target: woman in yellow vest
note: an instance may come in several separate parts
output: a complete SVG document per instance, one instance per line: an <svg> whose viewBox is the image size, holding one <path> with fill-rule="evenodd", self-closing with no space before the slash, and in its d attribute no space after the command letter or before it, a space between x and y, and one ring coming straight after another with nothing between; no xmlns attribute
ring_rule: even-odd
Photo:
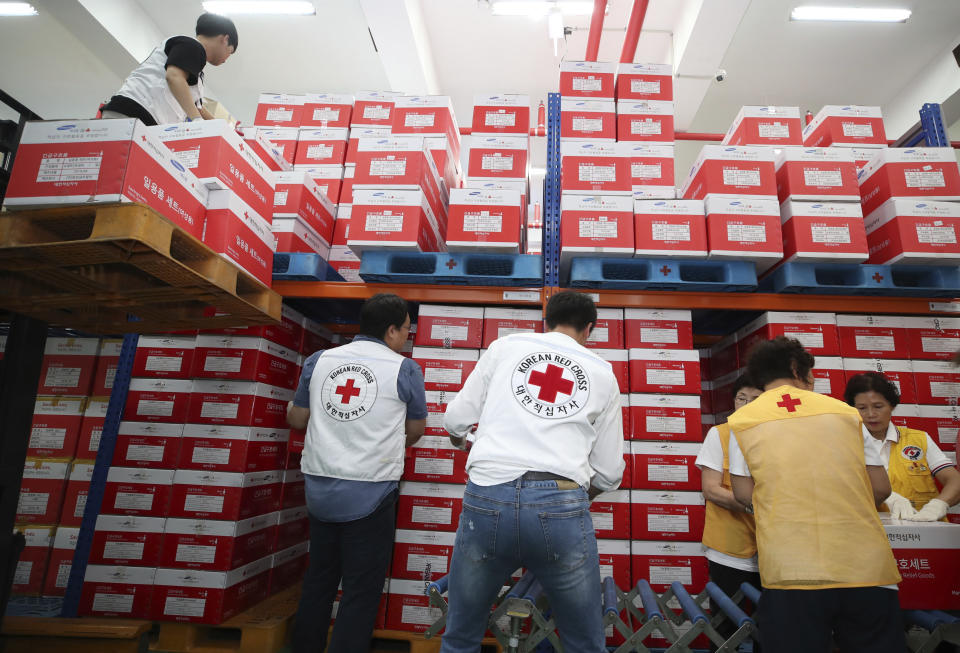
<svg viewBox="0 0 960 653"><path fill-rule="evenodd" d="M891 421L892 412L899 402L899 394L895 385L882 374L871 372L856 375L849 380L844 395L845 401L859 411L864 425L863 434L865 447L874 449L882 460L888 474L893 492L881 509L889 512L895 518L919 521L934 521L944 519L949 508L960 501L960 473L928 434L922 431L894 425ZM934 478L941 484L942 490L938 491Z"/></svg>

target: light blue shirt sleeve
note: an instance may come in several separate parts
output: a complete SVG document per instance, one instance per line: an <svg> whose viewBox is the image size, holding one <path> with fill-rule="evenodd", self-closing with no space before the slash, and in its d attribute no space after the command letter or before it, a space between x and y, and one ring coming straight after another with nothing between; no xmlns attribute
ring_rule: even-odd
<svg viewBox="0 0 960 653"><path fill-rule="evenodd" d="M323 351L317 351L306 359L303 366L298 386L296 390L293 402L295 406L305 408L310 408L309 393L310 384L316 363Z"/></svg>

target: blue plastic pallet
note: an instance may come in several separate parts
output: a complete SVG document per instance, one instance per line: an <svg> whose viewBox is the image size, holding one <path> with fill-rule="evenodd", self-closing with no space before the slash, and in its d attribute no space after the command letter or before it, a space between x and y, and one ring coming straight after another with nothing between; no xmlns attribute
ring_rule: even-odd
<svg viewBox="0 0 960 653"><path fill-rule="evenodd" d="M844 295L875 295L917 297L955 297L960 295L960 268L953 266L909 266L794 262L784 264L776 269L761 281L760 288L763 292Z"/></svg>
<svg viewBox="0 0 960 653"><path fill-rule="evenodd" d="M514 286L543 286L543 258L538 255L501 254L431 253L368 251L362 254L359 276L367 282L379 283Z"/></svg>
<svg viewBox="0 0 960 653"><path fill-rule="evenodd" d="M576 288L651 291L730 292L751 292L756 290L758 284L754 264L750 262L635 258L574 258L571 264L569 286Z"/></svg>
<svg viewBox="0 0 960 653"><path fill-rule="evenodd" d="M275 253L273 260L273 268L272 279L279 281L344 281L343 277L335 270L329 264L323 257L314 253Z"/></svg>

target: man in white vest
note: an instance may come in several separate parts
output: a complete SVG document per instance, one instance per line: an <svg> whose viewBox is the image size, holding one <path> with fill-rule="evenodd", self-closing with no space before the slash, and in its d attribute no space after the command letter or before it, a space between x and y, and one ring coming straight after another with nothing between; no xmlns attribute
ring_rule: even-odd
<svg viewBox="0 0 960 653"><path fill-rule="evenodd" d="M446 411L443 424L457 447L469 438L473 443L467 462L469 476L451 564L446 629L442 639L441 653L477 652L496 594L513 571L522 566L531 571L544 587L566 652L599 653L605 650L601 613L601 592L598 553L588 502L595 495L618 487L624 470L622 418L619 388L610 364L584 346L597 319L596 307L588 295L567 291L552 296L546 307L547 334L511 334L493 342Z"/></svg>
<svg viewBox="0 0 960 653"><path fill-rule="evenodd" d="M203 108L203 69L207 63L218 66L225 62L236 50L238 43L237 30L232 20L224 16L208 13L199 16L196 26L196 37L177 36L167 39L150 54L127 78L119 90L101 109L101 118L138 118L146 125L166 124L203 119L213 119L212 115Z"/></svg>
<svg viewBox="0 0 960 653"><path fill-rule="evenodd" d="M332 608L341 581L343 591L328 653L354 653L368 650L392 553L398 483L403 467L405 446L412 446L424 433L427 412L423 378L418 364L399 354L410 333L410 318L406 301L396 295L383 293L366 300L361 310L359 333L350 344L312 354L305 362L296 394L287 411L287 421L294 428L307 430L300 468L304 472L310 525L310 559L293 632L293 653L323 652Z"/></svg>

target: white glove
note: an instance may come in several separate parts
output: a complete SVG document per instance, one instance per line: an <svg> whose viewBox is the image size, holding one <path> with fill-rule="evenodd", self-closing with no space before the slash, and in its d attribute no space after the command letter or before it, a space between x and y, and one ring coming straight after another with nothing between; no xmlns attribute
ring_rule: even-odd
<svg viewBox="0 0 960 653"><path fill-rule="evenodd" d="M914 514L904 518L913 521L924 521L929 522L938 521L945 517L949 507L947 503L937 498L932 499Z"/></svg>
<svg viewBox="0 0 960 653"><path fill-rule="evenodd" d="M892 518L897 519L910 519L916 512L909 499L895 492L891 492L890 496L884 502L889 510Z"/></svg>

